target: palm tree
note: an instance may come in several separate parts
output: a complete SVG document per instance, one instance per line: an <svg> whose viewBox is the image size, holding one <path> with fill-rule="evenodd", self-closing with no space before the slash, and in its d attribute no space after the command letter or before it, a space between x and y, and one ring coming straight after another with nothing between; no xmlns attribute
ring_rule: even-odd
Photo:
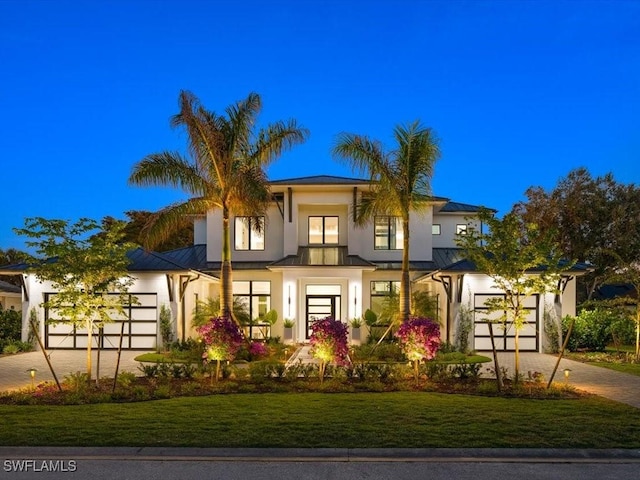
<svg viewBox="0 0 640 480"><path fill-rule="evenodd" d="M306 140L309 131L298 126L295 120L275 122L260 130L255 130L257 117L261 109L261 97L255 93L250 93L247 98L227 107L223 116L206 110L195 95L187 91L181 91L179 97L179 113L170 118L172 127L182 127L187 131L189 158L175 152L151 153L134 166L128 183L140 186L159 185L180 188L190 195L189 200L168 206L155 214L143 232L144 246L149 249L168 238L172 233L188 224L190 215L201 215L218 207L222 212L222 234L223 242L221 255L220 304L221 315L233 317L231 250L229 221L232 215L252 217L252 225L260 229L265 228L261 222L271 199L265 168L285 151Z"/></svg>
<svg viewBox="0 0 640 480"><path fill-rule="evenodd" d="M440 155L438 140L431 128L426 128L417 121L406 125L399 125L393 130L397 149L386 152L380 142L361 135L346 133L339 134L332 153L337 159L345 161L361 174L369 173L371 181L371 191L362 197L356 208L355 223L360 226L366 225L377 215L385 215L399 217L402 223L403 239L402 269L399 301L400 307L400 320L405 322L411 311L411 293L409 267L409 246L410 234L409 227L410 211L416 211L426 208L429 204L434 166Z"/></svg>

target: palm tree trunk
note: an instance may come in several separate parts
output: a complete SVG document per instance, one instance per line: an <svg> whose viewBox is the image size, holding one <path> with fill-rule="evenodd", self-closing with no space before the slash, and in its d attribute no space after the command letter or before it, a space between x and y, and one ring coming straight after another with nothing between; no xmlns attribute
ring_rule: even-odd
<svg viewBox="0 0 640 480"><path fill-rule="evenodd" d="M403 230L403 242L402 267L399 302L400 312L400 320L403 322L407 321L410 314L411 287L410 283L409 260L409 219L407 214L407 218L403 218L402 226Z"/></svg>
<svg viewBox="0 0 640 480"><path fill-rule="evenodd" d="M232 318L232 306L233 302L232 293L232 275L231 256L230 233L230 227L229 210L226 204L223 208L223 226L222 231L223 239L221 265L220 292L220 307L222 316Z"/></svg>

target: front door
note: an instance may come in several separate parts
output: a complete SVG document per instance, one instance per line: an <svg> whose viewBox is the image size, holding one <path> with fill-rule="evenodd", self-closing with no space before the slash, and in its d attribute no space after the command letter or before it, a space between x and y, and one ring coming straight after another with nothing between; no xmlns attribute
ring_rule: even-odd
<svg viewBox="0 0 640 480"><path fill-rule="evenodd" d="M339 317L340 307L340 295L306 295L306 338L309 339L311 335L311 326L315 321L330 317L337 319L336 313Z"/></svg>

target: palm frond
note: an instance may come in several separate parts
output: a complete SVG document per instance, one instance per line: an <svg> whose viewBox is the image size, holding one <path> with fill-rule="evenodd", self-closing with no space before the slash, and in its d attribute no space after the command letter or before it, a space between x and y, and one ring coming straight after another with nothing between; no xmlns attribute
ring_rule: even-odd
<svg viewBox="0 0 640 480"><path fill-rule="evenodd" d="M214 206L210 200L199 197L200 198L193 198L181 203L177 203L164 208L152 215L141 231L140 236L144 247L149 250L153 249L158 245L167 240L173 233L182 228L189 228L192 224L194 215L203 215Z"/></svg>
<svg viewBox="0 0 640 480"><path fill-rule="evenodd" d="M253 150L250 154L252 161L261 166L266 166L281 155L284 151L292 148L293 146L304 143L309 135L309 131L303 127L299 126L295 120L291 119L286 122L282 121L270 124L267 128L260 130L254 143Z"/></svg>
<svg viewBox="0 0 640 480"><path fill-rule="evenodd" d="M194 195L201 195L205 189L203 179L198 169L185 158L176 152L161 152L148 155L135 165L128 180L129 184L141 186L169 186L182 189Z"/></svg>

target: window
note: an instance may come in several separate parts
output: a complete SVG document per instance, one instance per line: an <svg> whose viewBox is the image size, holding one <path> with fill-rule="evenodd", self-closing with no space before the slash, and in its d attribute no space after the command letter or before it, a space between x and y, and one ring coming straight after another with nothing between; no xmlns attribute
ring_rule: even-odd
<svg viewBox="0 0 640 480"><path fill-rule="evenodd" d="M264 250L264 231L258 231L255 218L249 217L235 217L235 250ZM264 217L261 217L260 221L264 227Z"/></svg>
<svg viewBox="0 0 640 480"><path fill-rule="evenodd" d="M401 219L400 217L388 216L375 216L374 237L374 248L377 250L394 250L403 248L403 235Z"/></svg>
<svg viewBox="0 0 640 480"><path fill-rule="evenodd" d="M467 232L467 225L465 224L459 224L457 225L456 226L456 235L465 235Z"/></svg>
<svg viewBox="0 0 640 480"><path fill-rule="evenodd" d="M260 319L271 309L270 300L270 281L233 281L233 295L235 304L239 303L243 305L245 310L246 316L244 323L248 323L245 328L247 335L251 338L269 338L268 327L253 324L258 324L262 323ZM250 319L251 323L245 321Z"/></svg>
<svg viewBox="0 0 640 480"><path fill-rule="evenodd" d="M391 295L398 295L400 290L400 281L371 281L370 293L371 297L370 302L370 309L379 315L383 311L385 300Z"/></svg>
<svg viewBox="0 0 640 480"><path fill-rule="evenodd" d="M433 224L432 227L432 235L440 235L441 233L441 225L439 224Z"/></svg>
<svg viewBox="0 0 640 480"><path fill-rule="evenodd" d="M339 241L338 228L339 217L335 216L309 216L309 227L308 232L310 245L331 244L337 245Z"/></svg>

